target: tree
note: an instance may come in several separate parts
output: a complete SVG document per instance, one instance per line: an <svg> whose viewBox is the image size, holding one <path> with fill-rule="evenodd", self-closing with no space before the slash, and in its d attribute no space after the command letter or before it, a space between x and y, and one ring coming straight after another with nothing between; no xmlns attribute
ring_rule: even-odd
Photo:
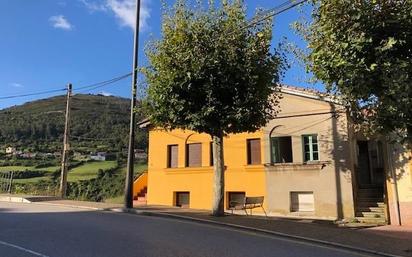
<svg viewBox="0 0 412 257"><path fill-rule="evenodd" d="M275 116L279 97L276 90L283 67L283 59L277 51L271 52L272 24L270 20L250 28L244 26L247 22L243 1L222 1L219 6L210 1L209 5L189 6L188 1L178 0L174 7L166 7L163 13L162 38L149 44L147 50L147 55L150 65L144 69L148 85L148 115L153 125L166 129L186 129L209 134L213 142L214 170L214 195L212 214L216 216L224 215L224 174L223 137L229 133L252 132L259 129Z"/></svg>
<svg viewBox="0 0 412 257"><path fill-rule="evenodd" d="M350 103L355 118L364 123L375 132L384 133L397 132L405 142L412 143L412 19L412 0L313 0L312 22L301 31L309 44L309 52L305 59L309 71L313 72L316 78L324 82L329 90L339 93L345 99Z"/></svg>

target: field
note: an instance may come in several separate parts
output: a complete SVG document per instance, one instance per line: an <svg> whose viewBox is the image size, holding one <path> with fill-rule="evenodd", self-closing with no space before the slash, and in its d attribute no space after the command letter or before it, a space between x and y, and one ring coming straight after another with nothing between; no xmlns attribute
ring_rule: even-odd
<svg viewBox="0 0 412 257"><path fill-rule="evenodd" d="M47 171L52 172L61 168L59 166L55 166L43 168L36 168L33 166L3 166L5 167L0 167L0 172L3 171L19 171L32 170Z"/></svg>
<svg viewBox="0 0 412 257"><path fill-rule="evenodd" d="M89 162L75 168L69 170L68 175L68 181L73 182L92 179L97 177L99 169L105 170L117 167L117 161L97 161L95 162ZM27 183L32 183L37 182L43 180L51 180L51 174L53 172L61 168L57 166L42 168L36 168L33 166L6 166L4 167L0 167L0 172L11 171L23 171L27 170L36 171L46 171L50 172L50 174L46 174L45 176L29 178L21 179L14 179L14 183L24 184ZM138 164L136 167L140 167ZM141 168L138 169L141 170Z"/></svg>
<svg viewBox="0 0 412 257"><path fill-rule="evenodd" d="M69 171L68 176L68 180L69 182L73 182L83 180L88 180L97 177L98 171L100 169L105 170L113 168L116 168L118 162L114 161L95 161L97 162L92 162L86 163Z"/></svg>
<svg viewBox="0 0 412 257"><path fill-rule="evenodd" d="M134 164L134 173L136 174L141 173L147 170L147 165L145 164ZM121 167L121 172L124 173L126 173L127 169L127 167L123 167L122 169Z"/></svg>
<svg viewBox="0 0 412 257"><path fill-rule="evenodd" d="M89 162L75 168L69 170L68 177L68 182L73 182L92 179L97 177L98 171L100 169L105 170L113 168L116 168L117 164L116 161L97 161L93 162ZM61 169L57 166L42 168L36 168L33 166L6 166L4 167L0 167L0 172L5 171L23 171L27 170L40 171L46 171L51 172ZM17 183L30 183L37 182L41 180L48 180L51 178L50 175L44 175L46 176L23 179L15 179L14 182ZM143 164L135 164L134 166L135 174L141 173L147 169L147 165ZM119 169L119 173L126 173L126 166Z"/></svg>

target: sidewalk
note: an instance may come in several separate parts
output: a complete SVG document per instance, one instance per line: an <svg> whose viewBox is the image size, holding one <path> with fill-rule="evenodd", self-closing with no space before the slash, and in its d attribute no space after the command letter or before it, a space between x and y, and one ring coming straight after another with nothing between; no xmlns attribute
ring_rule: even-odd
<svg viewBox="0 0 412 257"><path fill-rule="evenodd" d="M124 210L122 205L118 204L99 203L65 200L52 200L50 201L42 201L42 204L51 204L105 211L121 211L138 214L187 220L197 222L235 228L238 229L269 234L316 243L346 248L359 249L364 249L370 252L376 252L378 256L405 256L412 257L412 227L383 226L377 227L358 227L354 228L344 227L340 227L332 222L316 220L300 219L276 218L272 217L268 219L260 216L229 215L222 217L216 217L210 216L210 212L201 210L185 209L175 207L161 206L139 206L129 210Z"/></svg>
<svg viewBox="0 0 412 257"><path fill-rule="evenodd" d="M257 217L230 215L218 218L210 216L209 213L192 211L184 212L182 210L176 212L170 211L164 212L170 215L228 224L238 226L251 228L264 233L271 232L275 234L283 236L301 237L305 239L312 239L339 245L344 245L392 255L405 256L412 256L412 227L398 227L392 226L370 227L359 227L355 228L339 227L332 222L315 220L278 218L269 218L269 221L263 217Z"/></svg>

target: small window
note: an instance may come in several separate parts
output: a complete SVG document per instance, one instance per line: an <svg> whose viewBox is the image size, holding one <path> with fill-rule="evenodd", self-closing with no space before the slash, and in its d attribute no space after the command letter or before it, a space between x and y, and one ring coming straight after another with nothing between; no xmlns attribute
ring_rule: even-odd
<svg viewBox="0 0 412 257"><path fill-rule="evenodd" d="M272 163L292 163L293 161L292 148L292 139L289 135L284 137L272 137L271 140L271 152L272 158L271 156Z"/></svg>
<svg viewBox="0 0 412 257"><path fill-rule="evenodd" d="M250 165L261 164L261 146L260 139L248 139L247 142L247 164Z"/></svg>
<svg viewBox="0 0 412 257"><path fill-rule="evenodd" d="M291 204L291 212L314 212L315 209L314 204L314 197L313 192L291 192L290 198Z"/></svg>
<svg viewBox="0 0 412 257"><path fill-rule="evenodd" d="M188 208L189 208L190 204L190 192L175 192L175 206L179 207Z"/></svg>
<svg viewBox="0 0 412 257"><path fill-rule="evenodd" d="M202 162L202 150L201 152L202 144L200 143L195 143L191 144L187 144L186 147L186 167L200 167Z"/></svg>
<svg viewBox="0 0 412 257"><path fill-rule="evenodd" d="M303 144L304 160L305 162L312 161L317 161L319 160L319 156L318 141L317 135L306 135L302 136L303 140Z"/></svg>
<svg viewBox="0 0 412 257"><path fill-rule="evenodd" d="M168 145L167 148L167 167L170 168L174 168L178 167L178 145Z"/></svg>

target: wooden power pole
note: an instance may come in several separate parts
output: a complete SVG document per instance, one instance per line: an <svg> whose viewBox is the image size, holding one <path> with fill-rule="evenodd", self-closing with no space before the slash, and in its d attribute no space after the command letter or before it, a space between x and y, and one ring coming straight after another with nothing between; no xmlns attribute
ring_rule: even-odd
<svg viewBox="0 0 412 257"><path fill-rule="evenodd" d="M128 150L127 171L125 183L125 189L124 208L133 208L133 196L134 162L134 148L135 134L136 120L135 110L137 98L137 84L138 64L139 36L140 14L140 10L141 0L136 0L136 22L134 34L134 45L133 66L132 89L131 107L130 114L130 124L129 141Z"/></svg>
<svg viewBox="0 0 412 257"><path fill-rule="evenodd" d="M69 143L70 121L70 111L72 92L72 84L68 84L67 87L66 114L65 112L65 126L63 144L62 160L61 165L61 169L60 188L59 192L61 197L64 198L66 197L67 181L68 166L69 148Z"/></svg>

